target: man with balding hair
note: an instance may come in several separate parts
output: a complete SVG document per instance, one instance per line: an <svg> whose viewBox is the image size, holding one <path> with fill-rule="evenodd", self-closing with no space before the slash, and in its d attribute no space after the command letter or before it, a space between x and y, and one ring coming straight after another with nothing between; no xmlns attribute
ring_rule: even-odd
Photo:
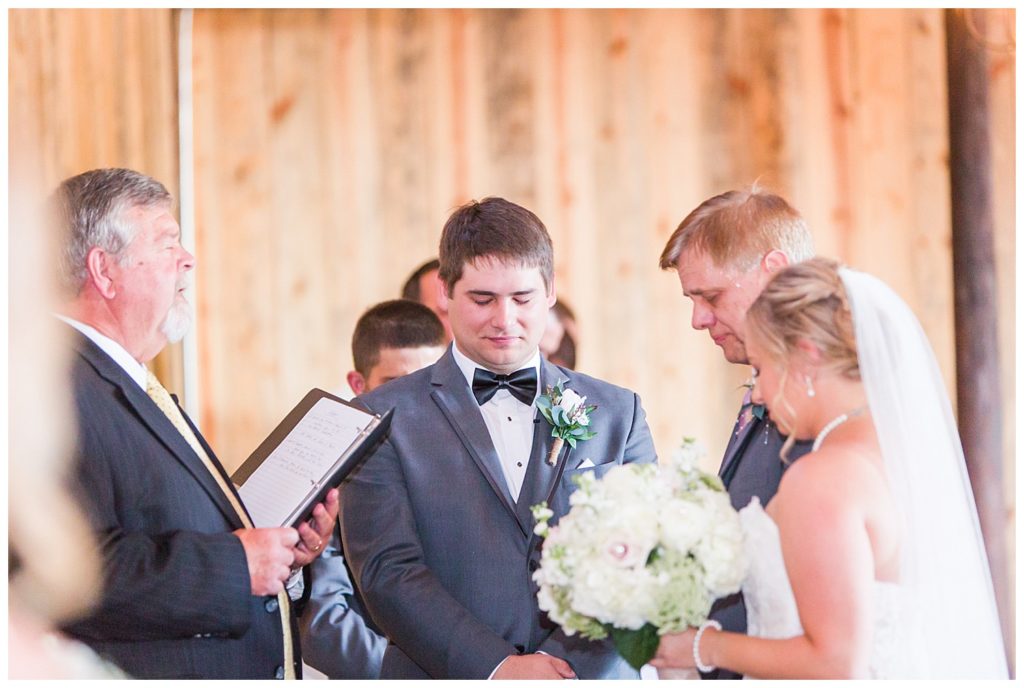
<svg viewBox="0 0 1024 688"><path fill-rule="evenodd" d="M749 366L744 340L744 314L776 271L786 266L814 256L813 241L803 218L781 197L754 187L744 190L732 190L707 199L686 216L668 240L660 259L660 268L676 270L684 293L693 303L691 325L695 330L705 329L730 363ZM779 455L785 440L762 406L751 404L749 388L742 401L739 415L730 437L719 472L735 509L745 507L755 495L766 505L775 493L787 464L811 450L809 442L796 442L784 462ZM715 602L711 615L728 631L746 633L746 610L740 592ZM739 678L739 674L719 669L701 676L705 678Z"/></svg>

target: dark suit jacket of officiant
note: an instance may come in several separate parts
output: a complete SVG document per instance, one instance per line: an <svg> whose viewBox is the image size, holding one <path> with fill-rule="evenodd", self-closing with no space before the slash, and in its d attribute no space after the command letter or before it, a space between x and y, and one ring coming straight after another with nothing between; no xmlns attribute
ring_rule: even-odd
<svg viewBox="0 0 1024 688"><path fill-rule="evenodd" d="M542 390L560 380L598 407L590 416L594 438L579 443L574 451L564 446L554 467L546 461L552 442L550 426L537 413L532 451L519 499L511 499L497 454L474 394L449 350L436 364L388 383L358 399L376 412L396 409L388 440L341 486L341 524L345 554L372 617L390 640L383 657L381 678L485 679L507 656L542 651L567 660L581 679L639 677L616 653L610 640L590 641L563 633L539 610L533 577L542 547L529 506L546 500L557 518L568 512L574 477L589 472L599 477L618 464L656 461L652 439L639 398L633 392L541 360L539 381Z"/></svg>
<svg viewBox="0 0 1024 688"><path fill-rule="evenodd" d="M765 415L763 419L755 417L740 431L738 419L732 431L719 472L729 494L733 507L738 510L750 503L752 497L757 496L763 505L767 505L776 492L787 464L780 459L780 452L787 437L780 434L776 425ZM716 601L709 617L720 622L724 630L745 633L747 628L746 611L742 595L738 593ZM811 450L812 441L800 441L793 444L787 460L791 463ZM701 676L707 679L736 679L742 676L727 670L719 669Z"/></svg>
<svg viewBox="0 0 1024 688"><path fill-rule="evenodd" d="M231 533L243 524L207 468L143 389L108 354L76 332L78 353L72 363L72 384L78 419L75 488L99 541L104 561L103 591L98 607L65 630L136 678L283 678L283 642L277 598L252 596L245 553L240 540ZM197 438L228 484L230 480L201 435L188 421ZM297 676L299 669L298 634L292 619Z"/></svg>

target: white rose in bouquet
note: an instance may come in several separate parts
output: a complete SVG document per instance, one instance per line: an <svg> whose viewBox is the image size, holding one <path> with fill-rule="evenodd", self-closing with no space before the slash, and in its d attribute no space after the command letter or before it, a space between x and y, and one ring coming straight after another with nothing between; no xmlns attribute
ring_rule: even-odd
<svg viewBox="0 0 1024 688"><path fill-rule="evenodd" d="M533 578L539 584L538 605L570 635L577 633L595 640L611 635L620 654L636 669L649 661L657 648L660 634L698 625L706 619L714 599L737 591L746 572L741 525L719 479L696 468L701 446L688 438L666 466L626 465L613 468L598 482L590 472L577 480L578 488L570 498L571 510L552 527L547 524L554 514L543 504L534 507L537 533L545 537L540 564Z"/></svg>
<svg viewBox="0 0 1024 688"><path fill-rule="evenodd" d="M746 571L743 543L743 534L739 521L738 513L733 508L727 494L723 492L709 492L702 496L708 507L707 513L715 514L710 518L710 529L698 545L698 558L705 562L707 574L706 582L714 597L721 597L732 593L739 589Z"/></svg>

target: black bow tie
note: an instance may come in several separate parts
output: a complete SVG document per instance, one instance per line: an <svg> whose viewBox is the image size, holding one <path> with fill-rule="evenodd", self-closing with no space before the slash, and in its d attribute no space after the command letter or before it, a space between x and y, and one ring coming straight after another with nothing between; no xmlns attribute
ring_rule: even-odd
<svg viewBox="0 0 1024 688"><path fill-rule="evenodd" d="M479 368L475 369L472 387L478 404L482 405L491 399L499 389L505 388L518 400L527 405L531 405L537 390L537 371L534 366L516 371L509 375L496 374L490 371Z"/></svg>

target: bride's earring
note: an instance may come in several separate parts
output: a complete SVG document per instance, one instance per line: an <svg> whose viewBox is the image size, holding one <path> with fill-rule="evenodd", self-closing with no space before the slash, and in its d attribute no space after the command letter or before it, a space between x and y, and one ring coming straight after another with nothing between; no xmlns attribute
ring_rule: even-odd
<svg viewBox="0 0 1024 688"><path fill-rule="evenodd" d="M807 397L815 397L815 392L810 376L805 376L805 382L807 389Z"/></svg>

